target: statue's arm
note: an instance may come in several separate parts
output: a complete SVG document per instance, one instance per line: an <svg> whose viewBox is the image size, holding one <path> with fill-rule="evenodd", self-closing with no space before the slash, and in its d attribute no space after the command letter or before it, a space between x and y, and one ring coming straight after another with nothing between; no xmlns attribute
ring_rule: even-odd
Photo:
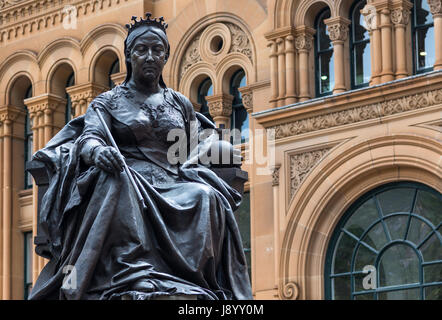
<svg viewBox="0 0 442 320"><path fill-rule="evenodd" d="M89 106L85 115L85 123L84 130L80 139L80 143L81 147L80 151L80 155L84 162L89 166L94 165L94 153L99 147L108 145L106 137L106 133L96 113L92 108L92 104L97 103L96 101L92 101L91 105ZM109 129L111 126L111 117L104 107L102 107L101 110L105 110L101 112L102 116L106 123Z"/></svg>

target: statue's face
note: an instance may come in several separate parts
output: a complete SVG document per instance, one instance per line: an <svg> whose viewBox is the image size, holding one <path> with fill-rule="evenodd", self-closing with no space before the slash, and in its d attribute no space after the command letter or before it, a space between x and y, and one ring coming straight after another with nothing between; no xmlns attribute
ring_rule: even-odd
<svg viewBox="0 0 442 320"><path fill-rule="evenodd" d="M132 74L135 79L142 81L153 81L159 79L167 59L167 49L159 36L153 32L147 31L146 33L136 39L130 52L130 60L132 68Z"/></svg>

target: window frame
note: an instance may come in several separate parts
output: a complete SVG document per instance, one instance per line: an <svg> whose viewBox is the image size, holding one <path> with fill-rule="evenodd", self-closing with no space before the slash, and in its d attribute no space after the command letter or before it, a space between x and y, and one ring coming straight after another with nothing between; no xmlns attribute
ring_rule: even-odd
<svg viewBox="0 0 442 320"><path fill-rule="evenodd" d="M371 46L370 38L363 40L354 40L355 38L354 34L355 32L354 14L357 7L362 3L367 3L367 0L356 0L352 5L350 9L350 13L351 27L349 40L350 56L350 67L351 77L350 75L351 83L351 89L357 89L367 87L369 86L370 80L361 84L357 85L355 79L356 81L356 73L355 75L356 69L356 64L354 56L354 50L356 46L367 42ZM371 47L370 48L370 55L371 53ZM370 62L370 68L371 66L371 60ZM370 79L371 77L371 71L370 73Z"/></svg>
<svg viewBox="0 0 442 320"><path fill-rule="evenodd" d="M423 261L421 254L417 252L434 233L442 242L442 238L438 230L442 224L441 222L435 226L418 246L411 242L406 240L409 232L412 218L413 217L428 223L426 219L413 212L416 203L418 191L421 190L440 196L438 192L432 188L417 182L404 181L389 183L376 188L366 193L352 204L346 211L335 228L327 249L324 273L325 300L333 300L332 278L350 274L350 285L351 291L350 296L353 301L356 296L366 294L373 294L373 300L378 300L378 295L384 292L390 292L416 288L420 289L419 298L424 301L425 297L425 288L433 286L441 286L442 282L437 282L425 283L423 277L424 267L434 264L442 264L442 260L438 260L427 262ZM408 220L407 218L406 233L403 240L392 240L387 236L388 243L376 253L377 255L375 265L378 266L380 260L387 249L396 244L403 244L412 247L415 251L419 259L419 284L403 284L386 287L379 286L379 270L376 270L377 276L377 288L371 290L359 291L355 295L354 280L353 275L364 274L360 271L354 271L353 268L355 261L357 250L365 235L371 231L380 221L386 234L384 218L398 215L406 215L403 213L393 213L383 216L378 200L375 200L377 211L380 216L380 218L372 222L363 232L359 239L353 238L357 243L353 250L350 272L332 274L334 256L336 251L340 235L344 233L343 228L355 212L365 203L377 195L389 190L397 189L399 188L415 188Z"/></svg>
<svg viewBox="0 0 442 320"><path fill-rule="evenodd" d="M66 124L71 120L72 120L74 115L71 113L73 112L72 107L72 102L70 96L66 90L65 92L66 103L65 110L65 124ZM75 85L75 73L73 72L67 77L65 88Z"/></svg>
<svg viewBox="0 0 442 320"><path fill-rule="evenodd" d="M325 7L318 13L315 19L315 23L314 24L316 32L314 38L314 46L315 68L315 91L316 97L322 97L334 94L333 93L333 88L329 91L320 94L320 78L319 69L320 65L319 64L319 60L320 56L326 53L332 52L332 58L334 61L334 49L333 45L328 49L323 50L319 50L319 44L320 38L318 30L319 30L319 24L322 18L328 10L331 17L331 11L329 7ZM333 80L334 78L334 70L332 70L333 74ZM329 18L324 18L327 19Z"/></svg>
<svg viewBox="0 0 442 320"><path fill-rule="evenodd" d="M237 89L241 88L241 84L243 77L247 83L246 74L243 69L239 69L232 75L230 83L230 93L234 98L232 101L232 112L230 116L230 126L231 130L234 129L236 125L235 120L235 116L236 112L241 112L243 109L246 114L248 121L248 114L243 105L241 92ZM243 144L248 142L248 138L243 140L242 134L241 139L239 143L234 144L233 137L231 135L231 144L238 145ZM237 87L234 82L238 82L238 79L239 83ZM241 73L244 75L239 79L239 78Z"/></svg>
<svg viewBox="0 0 442 320"><path fill-rule="evenodd" d="M414 75L421 74L433 71L434 70L434 66L422 69L418 69L418 63L417 58L418 60L417 45L417 32L419 29L423 29L429 27L433 28L433 33L434 31L434 19L430 11L430 15L432 16L432 23L423 24L421 25L417 25L417 19L416 4L417 4L416 0L412 1L413 4L412 11L411 27L412 27L411 33L412 39L412 50L413 64L412 62L413 68L413 73ZM427 5L428 4L428 0L421 0L423 1L427 1Z"/></svg>
<svg viewBox="0 0 442 320"><path fill-rule="evenodd" d="M28 160L29 156L33 154L33 150L29 150L29 141L32 140L31 149L33 149L33 136L32 123L28 109L25 105L25 111L26 111L25 115L24 136L24 166L26 169L26 164L30 159ZM24 190L31 189L33 186L32 177L29 171L25 170L24 179ZM28 87L25 93L25 99L32 97L32 85ZM31 181L30 183L27 181Z"/></svg>
<svg viewBox="0 0 442 320"><path fill-rule="evenodd" d="M212 79L208 76L206 78L202 80L198 87L197 96L197 103L201 104L201 105L200 113L206 117L211 121L214 122L214 121L210 114L208 104L206 98L204 97L209 95L208 94L211 86L212 88L212 96L213 94L213 83ZM205 87L210 80L210 84L207 88L206 93L205 95L201 94L201 90L202 92L204 85ZM201 112L203 108L207 108L207 112Z"/></svg>

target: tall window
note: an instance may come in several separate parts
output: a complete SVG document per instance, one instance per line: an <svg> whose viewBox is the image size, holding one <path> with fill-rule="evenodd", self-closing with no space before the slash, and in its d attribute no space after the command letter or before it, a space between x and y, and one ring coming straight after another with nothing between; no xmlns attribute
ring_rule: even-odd
<svg viewBox="0 0 442 320"><path fill-rule="evenodd" d="M69 94L66 91L65 95L66 101L65 115L66 119L65 120L67 124L75 115L74 116L74 111L72 108L72 102ZM69 76L66 83L66 87L69 87L74 85L75 77L73 71Z"/></svg>
<svg viewBox="0 0 442 320"><path fill-rule="evenodd" d="M33 247L32 236L32 232L25 232L24 235L24 299L26 300L29 296L31 292L32 286L32 257Z"/></svg>
<svg viewBox="0 0 442 320"><path fill-rule="evenodd" d="M232 143L235 144L243 143L248 141L249 134L248 130L249 126L248 114L243 105L241 92L237 89L246 85L246 77L245 72L241 69L234 74L231 80L230 88L230 92L234 98L232 102L231 127L231 129L236 129L239 134L240 131L240 134L232 136Z"/></svg>
<svg viewBox="0 0 442 320"><path fill-rule="evenodd" d="M384 300L399 299L417 299L442 300L442 210L442 194L422 184L402 182L385 185L370 192L352 205L338 226L333 236L327 257L326 274L326 295L328 299Z"/></svg>
<svg viewBox="0 0 442 320"><path fill-rule="evenodd" d="M414 73L420 73L430 71L432 70L435 62L435 48L434 25L432 14L431 14L427 0L414 0L413 17L413 44L414 66Z"/></svg>
<svg viewBox="0 0 442 320"><path fill-rule="evenodd" d="M250 228L250 192L244 192L242 201L240 206L234 213L238 226L241 235L243 247L246 258L248 269L249 277L251 274L251 251Z"/></svg>
<svg viewBox="0 0 442 320"><path fill-rule="evenodd" d="M316 84L316 96L322 96L331 94L334 86L334 72L333 49L324 20L330 18L330 9L327 8L320 12L316 20L315 27L316 27L315 44Z"/></svg>
<svg viewBox="0 0 442 320"><path fill-rule="evenodd" d="M368 86L370 80L371 72L370 42L368 31L364 26L363 16L360 12L366 4L366 0L362 0L355 3L351 11L351 23L350 46L352 63L351 64L352 69L351 70L352 74L351 78L352 84L352 88L356 88Z"/></svg>
<svg viewBox="0 0 442 320"><path fill-rule="evenodd" d="M213 122L213 120L209 112L208 104L205 97L213 95L213 87L212 82L210 78L205 78L207 79L203 80L199 87L198 92L198 103L202 105L201 106L200 113L207 117L209 119Z"/></svg>
<svg viewBox="0 0 442 320"><path fill-rule="evenodd" d="M118 59L114 61L110 68L108 78L109 88L111 89L115 87L115 83L112 81L111 76L112 74L117 73L118 73L120 68L119 61Z"/></svg>
<svg viewBox="0 0 442 320"><path fill-rule="evenodd" d="M30 161L32 157L33 151L33 136L32 125L28 110L25 106L26 110L25 121L25 128L24 137L25 139L24 144L25 144L24 148L25 168L26 166L26 162ZM25 182L24 184L26 190L32 188L33 181L31 174L27 171L25 171ZM29 86L25 94L25 99L32 97L32 86Z"/></svg>

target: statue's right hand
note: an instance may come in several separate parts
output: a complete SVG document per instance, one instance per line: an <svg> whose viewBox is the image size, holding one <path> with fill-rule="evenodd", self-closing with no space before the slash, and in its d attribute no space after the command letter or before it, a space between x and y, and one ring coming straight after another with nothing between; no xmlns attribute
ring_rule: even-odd
<svg viewBox="0 0 442 320"><path fill-rule="evenodd" d="M109 173L119 172L123 171L124 159L120 156L118 152L114 147L108 146L98 146L93 152L93 159L96 166L105 171Z"/></svg>

